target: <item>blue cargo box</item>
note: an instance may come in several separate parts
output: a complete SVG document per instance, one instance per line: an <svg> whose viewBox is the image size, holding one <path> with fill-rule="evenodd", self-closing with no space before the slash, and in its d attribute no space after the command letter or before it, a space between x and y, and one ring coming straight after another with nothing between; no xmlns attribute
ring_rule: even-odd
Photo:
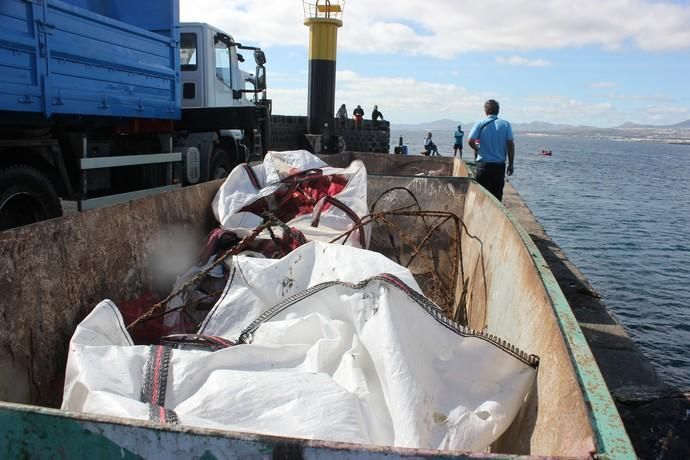
<svg viewBox="0 0 690 460"><path fill-rule="evenodd" d="M56 114L171 119L180 118L179 59L179 0L0 0L0 111L31 112L50 117Z"/></svg>

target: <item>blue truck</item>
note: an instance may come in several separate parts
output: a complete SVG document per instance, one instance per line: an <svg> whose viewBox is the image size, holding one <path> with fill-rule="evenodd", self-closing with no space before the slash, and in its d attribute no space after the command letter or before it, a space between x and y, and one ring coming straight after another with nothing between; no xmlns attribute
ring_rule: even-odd
<svg viewBox="0 0 690 460"><path fill-rule="evenodd" d="M0 0L0 230L62 215L61 201L77 201L80 211L127 201L141 196L225 176L237 164L264 154L269 141L271 101L266 98L265 55L260 49L241 45L230 35L207 24L179 22L179 0ZM253 52L256 65L251 73L239 69L243 51Z"/></svg>

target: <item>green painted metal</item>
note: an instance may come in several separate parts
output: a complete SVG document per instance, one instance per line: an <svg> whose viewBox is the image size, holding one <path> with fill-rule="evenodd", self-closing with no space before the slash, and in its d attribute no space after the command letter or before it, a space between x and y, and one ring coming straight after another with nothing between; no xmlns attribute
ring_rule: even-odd
<svg viewBox="0 0 690 460"><path fill-rule="evenodd" d="M142 458L101 435L92 432L86 429L75 420L63 417L56 417L40 410L32 411L10 410L0 407L0 457L10 459L52 460L56 458L114 460L133 460Z"/></svg>
<svg viewBox="0 0 690 460"><path fill-rule="evenodd" d="M32 406L0 403L0 459L97 459L101 460L155 458L166 459L170 458L211 460L216 459L295 459L334 460L357 459L376 460L380 459L461 460L481 459L504 460L519 460L533 457L474 453L447 452L439 455L438 451L369 446L298 439L178 426L161 425L135 420L128 420L85 414L78 414Z"/></svg>

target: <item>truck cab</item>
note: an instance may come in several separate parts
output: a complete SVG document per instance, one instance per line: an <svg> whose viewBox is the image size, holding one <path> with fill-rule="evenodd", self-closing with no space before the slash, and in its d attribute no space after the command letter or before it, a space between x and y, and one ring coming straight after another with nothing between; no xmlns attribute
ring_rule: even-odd
<svg viewBox="0 0 690 460"><path fill-rule="evenodd" d="M182 94L182 108L254 106L254 103L247 98L247 90L245 86L245 73L240 68L239 63L244 61L244 57L240 52L241 45L236 42L232 36L210 25L201 23L182 23L180 29L180 43Z"/></svg>
<svg viewBox="0 0 690 460"><path fill-rule="evenodd" d="M232 36L217 28L205 23L181 23L180 28L180 65L182 104L182 127L194 131L177 143L183 146L196 146L199 151L201 176L211 179L224 178L237 163L260 158L266 149L270 119L270 103L265 96L266 84L265 55L259 48L241 45ZM253 52L255 64L254 73L242 70L239 65L246 61L243 53Z"/></svg>

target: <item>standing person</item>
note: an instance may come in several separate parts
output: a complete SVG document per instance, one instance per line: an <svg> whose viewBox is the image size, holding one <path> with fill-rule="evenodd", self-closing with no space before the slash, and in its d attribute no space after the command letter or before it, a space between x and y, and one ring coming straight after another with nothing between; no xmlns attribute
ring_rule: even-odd
<svg viewBox="0 0 690 460"><path fill-rule="evenodd" d="M485 102L484 108L487 118L475 124L469 135L469 145L474 151L475 160L477 163L476 180L490 192L500 201L502 200L506 171L508 176L513 175L514 165L514 138L511 125L507 120L498 119L499 107L498 102L492 99ZM506 168L506 158L508 163Z"/></svg>
<svg viewBox="0 0 690 460"><path fill-rule="evenodd" d="M427 153L427 155L434 156L434 155L439 156L438 150L436 145L433 143L432 138L432 134L433 133L429 132L428 133L424 140L424 146Z"/></svg>
<svg viewBox="0 0 690 460"><path fill-rule="evenodd" d="M356 105L358 106L354 109L353 114L356 129L361 130L362 128L364 113L363 108L362 110L361 105Z"/></svg>
<svg viewBox="0 0 690 460"><path fill-rule="evenodd" d="M338 119L339 125L342 128L346 127L348 118L348 112L345 104L342 104L336 114L336 118Z"/></svg>
<svg viewBox="0 0 690 460"><path fill-rule="evenodd" d="M374 125L378 125L378 121L379 119L383 121L384 118L382 113L378 110L378 106L374 104L374 108L372 112L372 120L374 123Z"/></svg>
<svg viewBox="0 0 690 460"><path fill-rule="evenodd" d="M455 141L454 146L454 157L457 156L458 151L459 149L460 154L460 158L462 158L463 148L463 143L464 131L462 131L462 129L461 125L458 125L457 129L454 134Z"/></svg>

